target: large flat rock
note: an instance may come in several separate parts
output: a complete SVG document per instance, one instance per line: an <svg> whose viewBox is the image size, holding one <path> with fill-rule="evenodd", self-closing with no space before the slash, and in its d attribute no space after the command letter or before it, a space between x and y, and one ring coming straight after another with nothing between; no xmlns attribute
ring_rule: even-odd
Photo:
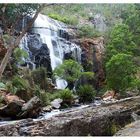
<svg viewBox="0 0 140 140"><path fill-rule="evenodd" d="M136 111L140 109L140 96L136 96L138 97L134 97L126 99L110 104L105 104L101 106L96 107L92 105L89 106L84 108L59 114L59 115L43 120L33 121L32 119L28 119L19 121L12 124L2 125L0 127L0 136L89 136L87 135L94 136L111 136L115 134L119 129L132 122L133 121L132 116L131 114Z"/></svg>
<svg viewBox="0 0 140 140"><path fill-rule="evenodd" d="M136 121L136 122L131 123L127 125L122 129L115 134L115 136L140 136L140 121Z"/></svg>

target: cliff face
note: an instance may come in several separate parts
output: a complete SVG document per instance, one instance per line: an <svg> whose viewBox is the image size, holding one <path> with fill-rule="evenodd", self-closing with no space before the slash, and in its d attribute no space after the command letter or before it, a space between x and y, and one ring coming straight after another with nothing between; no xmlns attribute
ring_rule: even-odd
<svg viewBox="0 0 140 140"><path fill-rule="evenodd" d="M94 80L95 88L97 89L102 86L105 78L105 76L103 68L103 58L105 49L104 46L104 38L102 37L97 37L99 38L87 39L81 39L80 41L80 45L82 49L81 60L83 66L86 72L87 71L93 71L95 74L95 82Z"/></svg>

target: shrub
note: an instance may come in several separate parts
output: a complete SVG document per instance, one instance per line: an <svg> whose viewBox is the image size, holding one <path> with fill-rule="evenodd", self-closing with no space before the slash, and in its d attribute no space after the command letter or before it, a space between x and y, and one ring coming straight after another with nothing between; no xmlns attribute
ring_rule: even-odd
<svg viewBox="0 0 140 140"><path fill-rule="evenodd" d="M23 90L27 90L30 86L27 80L21 78L17 76L14 76L12 80L12 81L7 82L6 85L6 89L10 92L14 94L15 94L19 91Z"/></svg>
<svg viewBox="0 0 140 140"><path fill-rule="evenodd" d="M35 84L38 85L40 85L38 86L42 89L47 89L47 75L46 68L42 67L38 68L32 71L31 74L32 77Z"/></svg>
<svg viewBox="0 0 140 140"><path fill-rule="evenodd" d="M84 25L80 27L79 26L78 33L80 37L90 37L91 38L100 36L100 33L99 32L95 30L94 26L90 25Z"/></svg>
<svg viewBox="0 0 140 140"><path fill-rule="evenodd" d="M73 95L72 91L71 91L68 89L63 89L65 90L61 90L57 93L61 96L60 97L63 101L63 105L66 104L67 105L71 105L73 100Z"/></svg>
<svg viewBox="0 0 140 140"><path fill-rule="evenodd" d="M27 58L28 57L28 53L24 50L20 48L17 48L15 49L13 54L16 61L17 62L20 64L24 63L23 58Z"/></svg>
<svg viewBox="0 0 140 140"><path fill-rule="evenodd" d="M82 76L89 80L93 79L94 75L94 73L92 72L84 72L83 71Z"/></svg>
<svg viewBox="0 0 140 140"><path fill-rule="evenodd" d="M6 83L6 87L7 91L11 92L11 93L15 94L21 98L22 99L26 101L27 101L33 97L34 89L31 88L29 83L28 80L21 78L18 76L14 76L12 80L13 81L10 81Z"/></svg>
<svg viewBox="0 0 140 140"><path fill-rule="evenodd" d="M80 102L90 102L94 99L95 95L95 91L91 85L82 85L84 86L80 86L76 92L80 99Z"/></svg>
<svg viewBox="0 0 140 140"><path fill-rule="evenodd" d="M6 85L4 83L0 82L0 89L5 89L6 87Z"/></svg>
<svg viewBox="0 0 140 140"><path fill-rule="evenodd" d="M43 107L44 106L50 105L50 93L45 92L44 90L39 90L41 89L37 86L36 85L36 89L34 93L41 101Z"/></svg>
<svg viewBox="0 0 140 140"><path fill-rule="evenodd" d="M63 79L65 79L68 83L68 85L69 89L73 89L75 81L81 76L81 70L83 69L81 65L77 62L73 60L65 60L62 65L60 65L54 70L54 74L55 74Z"/></svg>
<svg viewBox="0 0 140 140"><path fill-rule="evenodd" d="M67 16L62 16L58 14L53 14L55 13L51 14L48 14L49 17L59 21L63 22L67 24L75 25L78 24L78 20L75 16L65 17Z"/></svg>

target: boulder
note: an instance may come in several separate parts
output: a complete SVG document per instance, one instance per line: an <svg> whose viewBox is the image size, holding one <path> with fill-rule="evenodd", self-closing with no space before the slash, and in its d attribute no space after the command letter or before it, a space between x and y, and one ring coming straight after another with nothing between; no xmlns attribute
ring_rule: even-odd
<svg viewBox="0 0 140 140"><path fill-rule="evenodd" d="M40 99L36 96L32 98L28 101L28 102L23 105L21 111L18 115L19 118L34 118L38 117L41 111L41 103Z"/></svg>
<svg viewBox="0 0 140 140"><path fill-rule="evenodd" d="M20 102L23 104L25 103L25 101L21 99L17 96L16 95L12 95L8 94L9 95L6 95L4 99L7 104L8 104L15 101Z"/></svg>
<svg viewBox="0 0 140 140"><path fill-rule="evenodd" d="M22 102L18 100L14 100L12 101L8 104L0 108L0 116L6 117L10 117L14 119L17 118L17 114L20 112L23 105L23 102Z"/></svg>
<svg viewBox="0 0 140 140"><path fill-rule="evenodd" d="M109 100L114 98L115 94L115 92L113 91L106 91L102 97L103 100Z"/></svg>
<svg viewBox="0 0 140 140"><path fill-rule="evenodd" d="M63 101L63 100L59 98L57 99L56 99L51 102L51 106L57 109L60 108L61 104Z"/></svg>
<svg viewBox="0 0 140 140"><path fill-rule="evenodd" d="M42 112L51 112L52 111L52 107L53 106L49 105L45 107L44 106L42 110L44 111Z"/></svg>

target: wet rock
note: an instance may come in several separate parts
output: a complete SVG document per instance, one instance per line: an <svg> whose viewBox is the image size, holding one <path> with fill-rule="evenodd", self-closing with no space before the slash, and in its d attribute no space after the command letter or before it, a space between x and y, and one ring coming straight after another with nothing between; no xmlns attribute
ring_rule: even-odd
<svg viewBox="0 0 140 140"><path fill-rule="evenodd" d="M48 105L49 106L43 107L42 111L43 109L43 112L51 112L52 110L52 106Z"/></svg>
<svg viewBox="0 0 140 140"><path fill-rule="evenodd" d="M51 102L51 106L57 109L60 108L61 104L63 101L63 100L59 98L57 99L56 99Z"/></svg>
<svg viewBox="0 0 140 140"><path fill-rule="evenodd" d="M47 68L48 75L51 77L52 73L51 63L50 56L50 52L46 44L43 43L41 47L39 47L41 48L37 50L34 54L35 63L37 67L41 67L42 66Z"/></svg>
<svg viewBox="0 0 140 140"><path fill-rule="evenodd" d="M21 111L18 115L19 118L34 118L38 117L41 111L41 103L40 99L36 96L32 98L28 101L28 102L23 105Z"/></svg>

